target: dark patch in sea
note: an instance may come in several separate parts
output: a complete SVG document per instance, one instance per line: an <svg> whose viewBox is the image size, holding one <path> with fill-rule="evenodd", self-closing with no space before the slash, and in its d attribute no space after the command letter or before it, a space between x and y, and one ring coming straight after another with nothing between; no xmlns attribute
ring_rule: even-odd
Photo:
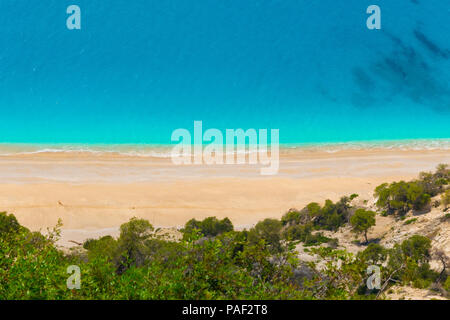
<svg viewBox="0 0 450 320"><path fill-rule="evenodd" d="M444 50L439 47L422 33L422 32L416 29L415 31L414 29L414 34L417 40L427 49L436 56L443 57L441 58L448 59L450 55L450 51L448 50Z"/></svg>
<svg viewBox="0 0 450 320"><path fill-rule="evenodd" d="M375 88L375 82L364 69L359 67L352 68L352 74L353 80L359 90L353 93L351 98L351 102L353 106L361 108L367 108L373 106L377 100L377 99L373 97L372 92Z"/></svg>
<svg viewBox="0 0 450 320"><path fill-rule="evenodd" d="M355 67L352 71L352 75L355 82L358 86L359 88L365 92L369 92L370 91L375 87L375 83L374 82L370 77L363 69L359 67Z"/></svg>
<svg viewBox="0 0 450 320"><path fill-rule="evenodd" d="M417 104L425 106L437 111L446 113L450 111L450 90L446 82L439 79L436 66L433 68L426 60L412 45L408 45L399 38L391 34L383 32L392 41L393 49L387 53L380 53L380 57L368 68L364 69L358 66L351 70L355 86L358 90L352 94L351 99L352 104L358 107L366 107L372 104L375 96L381 101L397 97L404 97ZM425 45L436 54L442 55L444 51L438 47L433 45L426 37L422 37L420 33L415 32L416 37L422 38L422 44ZM374 88L378 81L381 81L377 87L387 88L387 90L378 90L375 92Z"/></svg>

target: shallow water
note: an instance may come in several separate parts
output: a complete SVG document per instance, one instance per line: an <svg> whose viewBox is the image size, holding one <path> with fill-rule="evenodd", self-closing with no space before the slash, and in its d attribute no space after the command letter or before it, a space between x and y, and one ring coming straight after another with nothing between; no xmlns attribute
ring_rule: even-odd
<svg viewBox="0 0 450 320"><path fill-rule="evenodd" d="M329 0L240 1L236 0L160 1L151 0L125 1L76 0L82 11L82 30L66 29L66 8L71 3L55 0L32 2L21 0L1 0L0 7L3 16L0 31L0 110L1 118L0 143L62 143L68 149L87 144L169 144L172 131L180 127L193 130L193 120L202 120L205 128L267 128L280 129L280 141L287 144L384 140L450 138L450 3L446 1L378 0L382 15L382 30L366 29L366 8L374 1L362 0L333 1ZM136 145L133 151L139 153L140 147Z"/></svg>

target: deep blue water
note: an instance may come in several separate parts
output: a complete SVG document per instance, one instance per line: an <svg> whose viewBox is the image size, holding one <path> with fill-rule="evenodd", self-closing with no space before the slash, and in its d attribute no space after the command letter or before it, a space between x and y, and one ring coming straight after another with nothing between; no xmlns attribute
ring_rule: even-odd
<svg viewBox="0 0 450 320"><path fill-rule="evenodd" d="M169 143L172 131L180 127L192 129L194 120L202 120L204 128L279 128L281 143L343 142L347 141L434 138L450 138L450 1L438 0L315 0L163 0L69 0L0 0L0 143ZM366 29L366 9L371 3L381 6L382 30ZM66 29L66 8L72 4L80 5L82 30Z"/></svg>

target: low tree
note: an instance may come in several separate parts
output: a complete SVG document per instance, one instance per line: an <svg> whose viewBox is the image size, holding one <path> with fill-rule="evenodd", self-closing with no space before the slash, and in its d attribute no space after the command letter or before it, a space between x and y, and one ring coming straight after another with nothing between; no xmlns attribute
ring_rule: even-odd
<svg viewBox="0 0 450 320"><path fill-rule="evenodd" d="M425 263L429 261L430 257L431 241L429 238L419 235L414 235L402 242L401 247L403 253L414 261L418 263Z"/></svg>
<svg viewBox="0 0 450 320"><path fill-rule="evenodd" d="M184 235L183 237L185 240L191 238L191 236L197 232L200 232L203 236L210 237L214 237L223 233L233 231L234 228L232 222L227 218L220 220L215 217L209 217L201 221L194 219L189 220L185 225L182 231Z"/></svg>
<svg viewBox="0 0 450 320"><path fill-rule="evenodd" d="M10 214L9 215L5 212L0 212L0 236L5 236L11 233L16 233L22 228L17 220L14 215Z"/></svg>
<svg viewBox="0 0 450 320"><path fill-rule="evenodd" d="M377 187L375 190L374 196L378 198L376 204L381 209L386 209L388 213L397 213L401 215L405 214L410 210L421 210L427 207L431 201L431 196L426 191L424 187L420 181L404 182L406 181L400 181L398 182L394 182L390 184L385 183Z"/></svg>
<svg viewBox="0 0 450 320"><path fill-rule="evenodd" d="M367 211L364 209L358 209L355 213L350 219L350 222L352 226L352 231L358 234L364 234L365 239L365 243L368 243L367 233L370 228L374 226L376 222L375 217L375 212L371 211Z"/></svg>
<svg viewBox="0 0 450 320"><path fill-rule="evenodd" d="M132 265L139 266L145 262L147 247L145 242L152 237L154 228L147 220L134 217L129 222L125 223L120 226L120 236L117 241L117 248L119 256L118 267L118 273L121 273Z"/></svg>
<svg viewBox="0 0 450 320"><path fill-rule="evenodd" d="M254 228L251 229L248 234L248 239L250 243L254 244L258 243L262 240L264 240L266 244L272 252L277 252L281 250L281 246L280 242L281 238L281 233L282 225L281 221L274 219L267 218L267 219L257 223Z"/></svg>

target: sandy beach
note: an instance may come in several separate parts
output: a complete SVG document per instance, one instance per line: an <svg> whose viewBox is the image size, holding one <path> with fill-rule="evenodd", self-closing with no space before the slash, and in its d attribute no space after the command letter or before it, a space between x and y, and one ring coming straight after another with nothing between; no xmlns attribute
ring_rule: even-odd
<svg viewBox="0 0 450 320"><path fill-rule="evenodd" d="M81 242L87 238L108 234L117 235L119 226L134 216L147 219L156 227L180 227L191 218L204 218L210 216L229 217L237 228L247 228L267 217L279 218L290 208L300 208L312 201L336 200L343 195L358 193L360 201L371 199L374 188L381 183L414 178L420 172L434 169L438 163L450 163L450 150L410 150L388 149L346 150L333 151L296 149L281 151L279 174L272 176L261 176L258 165L196 165L178 166L171 163L171 158L142 157L117 154L98 154L78 152L64 153L44 152L36 154L15 154L0 156L0 210L14 213L21 224L33 230L44 230L55 225L62 218L63 226L61 244L68 245L70 240Z"/></svg>

